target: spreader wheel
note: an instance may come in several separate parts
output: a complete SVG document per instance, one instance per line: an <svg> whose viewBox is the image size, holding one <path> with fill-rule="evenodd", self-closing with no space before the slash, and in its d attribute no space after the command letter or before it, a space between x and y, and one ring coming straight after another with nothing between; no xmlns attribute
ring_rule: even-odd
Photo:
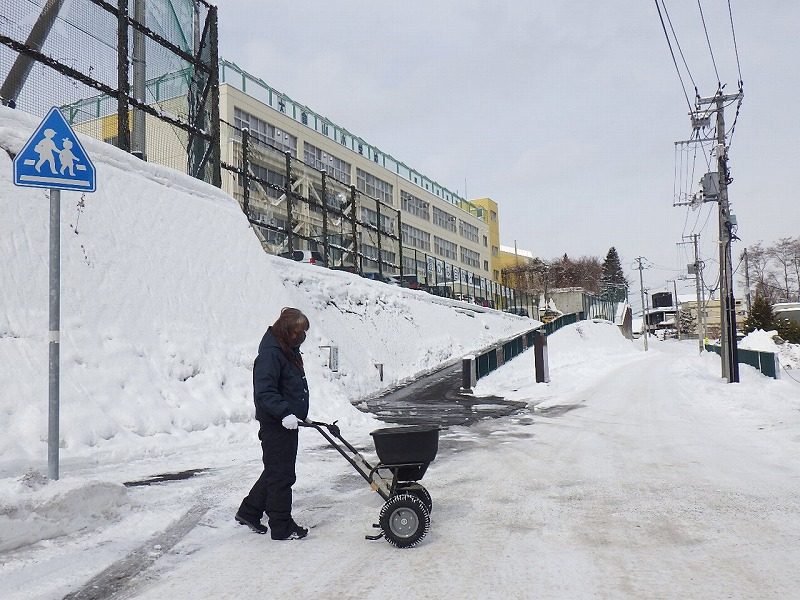
<svg viewBox="0 0 800 600"><path fill-rule="evenodd" d="M397 494L410 494L420 498L430 514L432 511L432 497L425 487L418 483L399 483L398 485Z"/></svg>
<svg viewBox="0 0 800 600"><path fill-rule="evenodd" d="M407 548L415 545L424 538L430 527L430 515L423 501L417 496L407 493L401 493L390 498L382 507L379 519L379 523L383 534L387 541L398 548Z"/></svg>

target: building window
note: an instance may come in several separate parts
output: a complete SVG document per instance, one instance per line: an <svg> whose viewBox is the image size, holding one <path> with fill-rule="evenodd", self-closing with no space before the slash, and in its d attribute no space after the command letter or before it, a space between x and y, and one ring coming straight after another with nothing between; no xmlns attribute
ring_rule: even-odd
<svg viewBox="0 0 800 600"><path fill-rule="evenodd" d="M402 209L411 214L427 221L430 221L430 207L429 203L412 195L405 191L401 190L401 201Z"/></svg>
<svg viewBox="0 0 800 600"><path fill-rule="evenodd" d="M468 223L462 220L459 220L459 232L461 236L477 244L479 240L479 234L477 226Z"/></svg>
<svg viewBox="0 0 800 600"><path fill-rule="evenodd" d="M272 146L284 152L289 152L293 157L297 158L297 138L294 136L242 110L234 108L234 125L240 129L249 129L251 136L262 143Z"/></svg>
<svg viewBox="0 0 800 600"><path fill-rule="evenodd" d="M393 186L389 183L382 180L362 170L357 168L357 189L362 192L385 203L393 206Z"/></svg>
<svg viewBox="0 0 800 600"><path fill-rule="evenodd" d="M457 244L441 238L434 236L434 253L445 258L454 260L458 258L458 253L457 255L458 248Z"/></svg>
<svg viewBox="0 0 800 600"><path fill-rule="evenodd" d="M461 262L470 266L478 268L480 267L480 256L478 252L469 249L462 246L460 249L461 251Z"/></svg>
<svg viewBox="0 0 800 600"><path fill-rule="evenodd" d="M431 248L430 239L430 234L420 229L416 228L404 223L401 227L403 244L410 247L429 252Z"/></svg>
<svg viewBox="0 0 800 600"><path fill-rule="evenodd" d="M306 142L304 144L304 162L321 171L325 171L334 178L348 185L351 183L351 164L336 157Z"/></svg>
<svg viewBox="0 0 800 600"><path fill-rule="evenodd" d="M499 252L499 248L496 246L492 246L492 256L498 256Z"/></svg>
<svg viewBox="0 0 800 600"><path fill-rule="evenodd" d="M286 181L285 173L276 172L255 162L251 162L250 167L252 175L264 182L272 185L261 185L269 198L276 199L280 197L284 192ZM251 190L258 186L257 182L251 181ZM242 179L240 175L239 185L242 186Z"/></svg>
<svg viewBox="0 0 800 600"><path fill-rule="evenodd" d="M436 207L433 207L433 223L449 231L454 232L456 231L456 217L445 211L440 210Z"/></svg>
<svg viewBox="0 0 800 600"><path fill-rule="evenodd" d="M488 238L485 234L483 237L483 245L484 247L488 247Z"/></svg>
<svg viewBox="0 0 800 600"><path fill-rule="evenodd" d="M361 218L362 222L377 228L378 219L378 215L377 211L361 206ZM394 219L382 213L381 218L381 232L388 233L394 232Z"/></svg>
<svg viewBox="0 0 800 600"><path fill-rule="evenodd" d="M364 267L378 269L378 250L376 246L366 244L362 244L360 248L361 252L365 258ZM381 258L384 263L394 264L395 260L395 253L388 251L385 249L381 249Z"/></svg>
<svg viewBox="0 0 800 600"><path fill-rule="evenodd" d="M484 271L489 271L489 262L486 260L484 260Z"/></svg>
<svg viewBox="0 0 800 600"><path fill-rule="evenodd" d="M490 211L490 217L492 222L496 222L497 220L497 213L494 211Z"/></svg>

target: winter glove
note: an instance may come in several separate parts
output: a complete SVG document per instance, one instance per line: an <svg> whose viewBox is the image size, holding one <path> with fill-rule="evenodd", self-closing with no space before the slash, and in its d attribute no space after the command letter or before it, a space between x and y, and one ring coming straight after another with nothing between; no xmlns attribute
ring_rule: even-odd
<svg viewBox="0 0 800 600"><path fill-rule="evenodd" d="M298 428L298 419L294 414L290 414L283 418L281 423L283 427L290 430L294 430Z"/></svg>

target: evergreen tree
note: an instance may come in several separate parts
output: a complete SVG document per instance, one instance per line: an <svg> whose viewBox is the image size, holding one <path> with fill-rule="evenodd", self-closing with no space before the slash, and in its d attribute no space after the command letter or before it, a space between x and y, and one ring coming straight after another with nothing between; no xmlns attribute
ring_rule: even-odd
<svg viewBox="0 0 800 600"><path fill-rule="evenodd" d="M770 303L759 287L756 291L756 295L752 305L750 313L743 323L743 332L749 333L758 329L765 331L769 331L775 329L775 317Z"/></svg>
<svg viewBox="0 0 800 600"><path fill-rule="evenodd" d="M687 309L681 309L679 312L679 320L681 332L687 335L693 335L697 334L697 322L692 311Z"/></svg>
<svg viewBox="0 0 800 600"><path fill-rule="evenodd" d="M775 328L779 336L788 342L796 344L800 344L800 324L797 323L787 318L776 319Z"/></svg>
<svg viewBox="0 0 800 600"><path fill-rule="evenodd" d="M622 268L618 254L615 247L611 247L608 252L602 266L602 271L600 283L600 295L605 299L618 302L626 299L628 286L629 285Z"/></svg>

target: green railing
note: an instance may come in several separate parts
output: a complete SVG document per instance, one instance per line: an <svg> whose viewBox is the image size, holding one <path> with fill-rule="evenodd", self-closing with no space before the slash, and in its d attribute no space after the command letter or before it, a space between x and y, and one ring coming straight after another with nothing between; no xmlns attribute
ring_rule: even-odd
<svg viewBox="0 0 800 600"><path fill-rule="evenodd" d="M779 378L780 368L777 355L774 353L757 351L745 349L737 349L739 364L745 364L756 367L763 375L777 379ZM713 352L719 355L721 350L720 346L712 344L705 344L704 346L706 351Z"/></svg>
<svg viewBox="0 0 800 600"><path fill-rule="evenodd" d="M476 380L487 375L498 368L498 364L504 364L534 345L534 338L537 331L550 335L564 326L572 324L584 318L584 312L564 315L554 320L490 348L475 356L475 364Z"/></svg>

